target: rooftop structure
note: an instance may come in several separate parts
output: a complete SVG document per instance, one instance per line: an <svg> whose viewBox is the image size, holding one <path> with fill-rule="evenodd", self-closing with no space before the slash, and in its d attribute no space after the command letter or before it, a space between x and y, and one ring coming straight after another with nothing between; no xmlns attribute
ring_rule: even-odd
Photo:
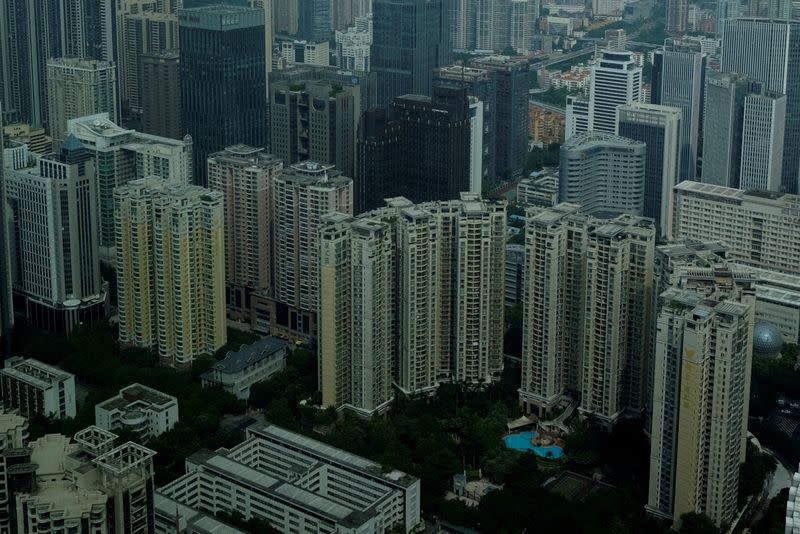
<svg viewBox="0 0 800 534"><path fill-rule="evenodd" d="M171 429L179 420L178 403L176 398L140 384L134 383L120 390L119 394L95 406L96 426L110 431L122 428L131 430L141 438L155 437Z"/></svg>
<svg viewBox="0 0 800 534"><path fill-rule="evenodd" d="M23 415L29 417L40 415L58 418L76 416L75 380L74 375L33 359L25 359L21 357L14 357L5 361L5 366L0 372L0 388L2 392L3 404L6 409L16 409Z"/></svg>
<svg viewBox="0 0 800 534"><path fill-rule="evenodd" d="M237 509L246 519L255 518L269 522L278 530L289 531L289 521L305 532L378 533L394 527L408 534L419 522L419 480L399 471L386 471L378 464L273 425L248 428L246 440L233 448L198 452L187 459L187 473L160 490L160 495L185 505L197 503L193 508L209 513ZM250 495L244 507L226 492L212 492L220 479L235 489L230 495L243 494ZM209 491L214 494L213 500L197 498ZM326 479L323 486L312 482L321 478ZM347 489L357 486L358 492Z"/></svg>
<svg viewBox="0 0 800 534"><path fill-rule="evenodd" d="M202 386L214 386L218 385L241 399L248 399L250 394L250 388L253 384L268 379L275 373L284 369L286 364L286 353L287 345L285 341L274 337L265 337L249 345L242 345L239 351L229 351L223 359L212 365L210 369L201 375Z"/></svg>

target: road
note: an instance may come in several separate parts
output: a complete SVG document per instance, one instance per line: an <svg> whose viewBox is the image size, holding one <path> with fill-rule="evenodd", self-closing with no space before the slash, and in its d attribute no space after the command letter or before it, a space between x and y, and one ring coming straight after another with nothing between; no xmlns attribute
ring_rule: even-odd
<svg viewBox="0 0 800 534"><path fill-rule="evenodd" d="M552 112L557 113L561 115L565 115L565 108L560 107L550 104L539 101L534 98L530 98L529 103L533 104L546 110Z"/></svg>
<svg viewBox="0 0 800 534"><path fill-rule="evenodd" d="M542 62L536 62L531 64L531 70L537 70L542 67L546 67L573 59L579 57L594 54L594 47L587 47L576 51L563 54L550 58Z"/></svg>

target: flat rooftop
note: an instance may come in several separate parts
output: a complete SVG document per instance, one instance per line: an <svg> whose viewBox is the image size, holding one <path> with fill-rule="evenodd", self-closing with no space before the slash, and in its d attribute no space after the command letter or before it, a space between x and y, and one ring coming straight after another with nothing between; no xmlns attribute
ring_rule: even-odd
<svg viewBox="0 0 800 534"><path fill-rule="evenodd" d="M140 407L144 404L149 406L158 407L166 406L177 402L176 398L138 383L134 383L122 389L119 394L96 405L106 410L123 410L129 406L134 404Z"/></svg>

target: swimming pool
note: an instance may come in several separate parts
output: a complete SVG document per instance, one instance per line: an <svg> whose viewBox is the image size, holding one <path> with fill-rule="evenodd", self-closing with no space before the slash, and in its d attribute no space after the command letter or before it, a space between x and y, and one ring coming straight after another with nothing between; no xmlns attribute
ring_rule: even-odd
<svg viewBox="0 0 800 534"><path fill-rule="evenodd" d="M532 451L539 457L551 459L558 459L562 457L563 453L563 449L559 446L539 447L532 445L531 440L537 436L538 432L529 431L516 434L512 434L505 437L503 439L507 448L524 451Z"/></svg>

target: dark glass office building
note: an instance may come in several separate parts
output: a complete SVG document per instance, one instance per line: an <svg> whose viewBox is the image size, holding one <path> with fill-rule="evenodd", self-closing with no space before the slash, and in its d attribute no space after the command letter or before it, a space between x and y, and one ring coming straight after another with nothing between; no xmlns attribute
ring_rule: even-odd
<svg viewBox="0 0 800 534"><path fill-rule="evenodd" d="M394 98L405 94L431 95L434 68L451 64L452 53L448 29L449 3L445 0L373 0L373 42L371 48L371 70L376 74L377 94L377 106L388 109Z"/></svg>
<svg viewBox="0 0 800 534"><path fill-rule="evenodd" d="M330 0L299 0L298 38L317 43L330 41L332 37L331 14L331 4Z"/></svg>
<svg viewBox="0 0 800 534"><path fill-rule="evenodd" d="M184 131L193 136L194 174L197 184L205 186L207 182L206 160L209 155L231 145L241 143L257 147L266 147L268 115L267 111L266 88L264 10L226 5L214 5L205 7L180 10L180 54L181 100Z"/></svg>
<svg viewBox="0 0 800 534"><path fill-rule="evenodd" d="M470 191L470 156L471 126L468 98L465 89L451 86L433 86L433 97L418 95L407 95L395 98L392 114L399 124L399 155L395 167L399 174L394 183L400 195L405 196L414 202L455 199L459 198L461 192Z"/></svg>
<svg viewBox="0 0 800 534"><path fill-rule="evenodd" d="M382 108L372 108L363 114L359 125L356 146L356 174L354 180L354 213L360 213L386 205L383 199L398 195L398 190L395 183L395 167L399 159L399 145L400 135L398 122L388 120L387 111Z"/></svg>

